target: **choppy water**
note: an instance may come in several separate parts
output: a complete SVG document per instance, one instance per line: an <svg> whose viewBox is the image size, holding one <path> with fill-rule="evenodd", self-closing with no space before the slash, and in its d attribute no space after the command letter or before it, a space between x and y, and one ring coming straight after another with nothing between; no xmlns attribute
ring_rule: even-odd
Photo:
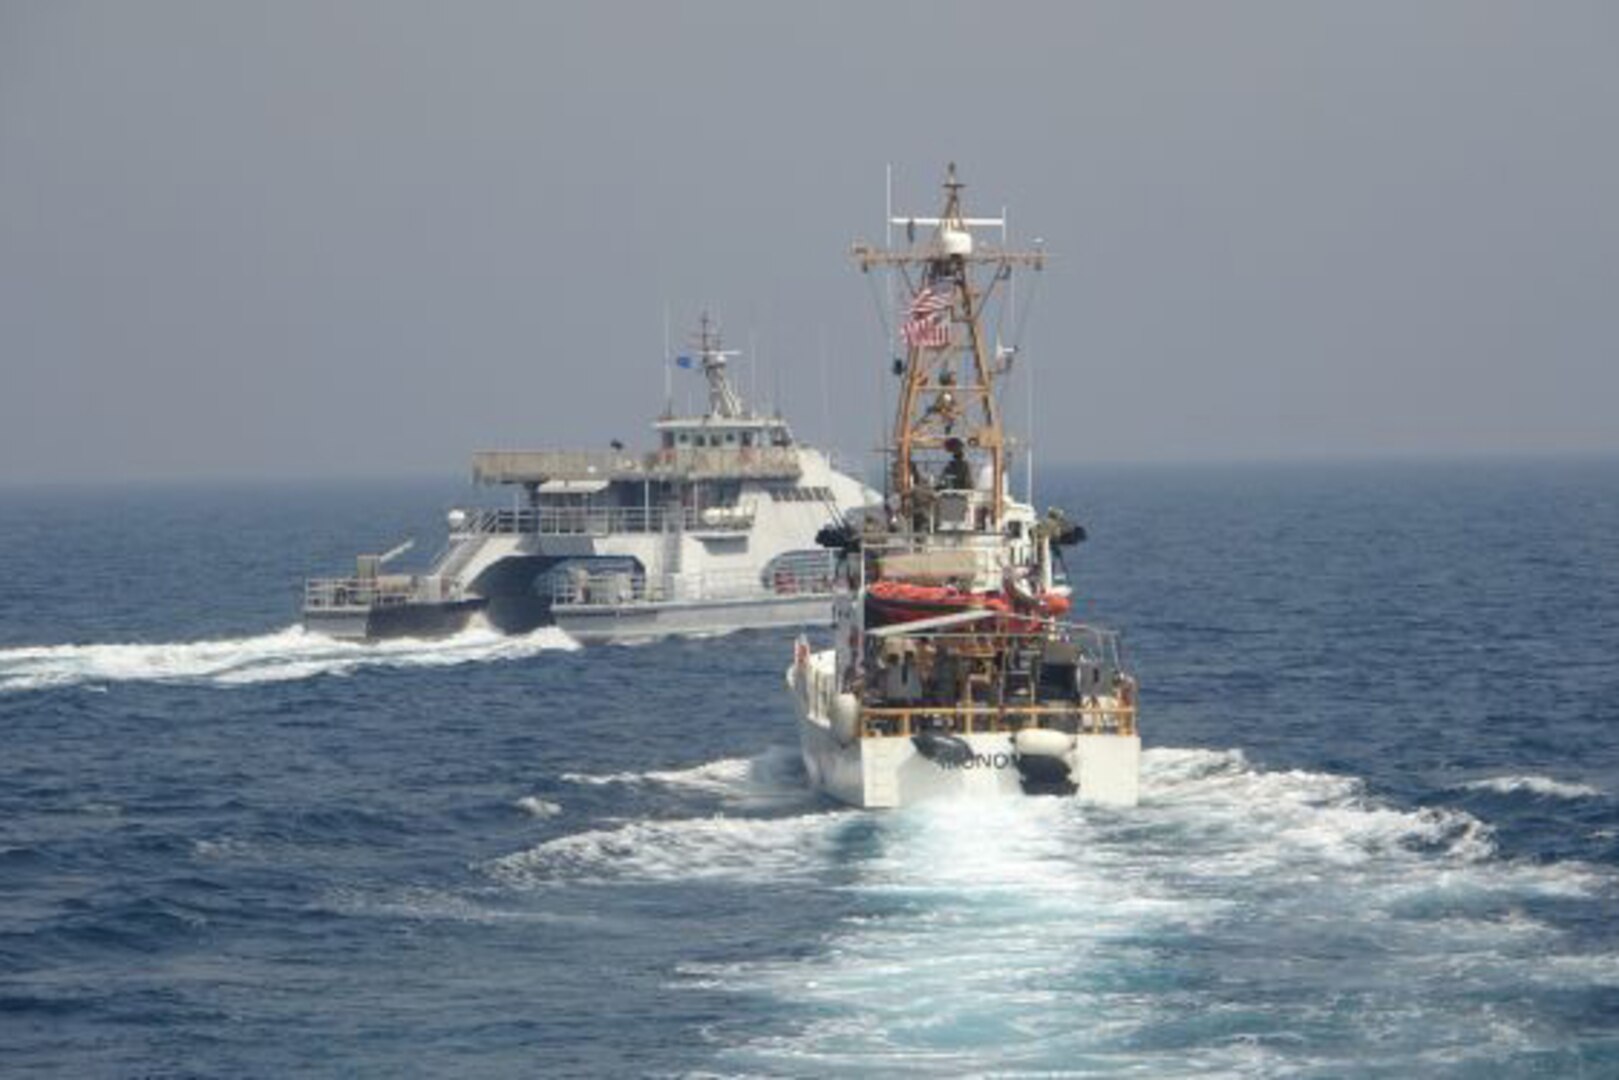
<svg viewBox="0 0 1619 1080"><path fill-rule="evenodd" d="M475 629L447 643L336 644L291 628L298 578L413 531L426 542L457 485L0 494L0 544L12 584L0 606L0 1073L61 1076L540 1075L1619 1076L1619 464L1472 465L1085 471L1050 476L1044 500L1075 506L1094 536L1075 569L1092 614L1125 628L1144 686L1144 804L1127 812L1038 799L867 814L833 808L806 794L781 681L790 634L581 650L552 630L508 640Z"/></svg>

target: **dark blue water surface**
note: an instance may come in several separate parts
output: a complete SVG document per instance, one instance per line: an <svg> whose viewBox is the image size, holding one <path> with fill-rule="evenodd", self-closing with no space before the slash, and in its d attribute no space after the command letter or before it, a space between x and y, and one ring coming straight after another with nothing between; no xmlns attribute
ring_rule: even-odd
<svg viewBox="0 0 1619 1080"><path fill-rule="evenodd" d="M476 629L448 642L345 646L294 629L299 580L414 533L431 549L458 483L0 493L0 990L0 1073L19 1076L570 1075L1619 1076L1619 463L1097 469L1047 473L1041 500L1073 508L1093 535L1074 566L1086 616L1123 627L1143 683L1144 804L1111 812L1054 799L934 806L880 814L841 810L807 796L781 676L793 635L775 632L580 651L554 630L509 640Z"/></svg>

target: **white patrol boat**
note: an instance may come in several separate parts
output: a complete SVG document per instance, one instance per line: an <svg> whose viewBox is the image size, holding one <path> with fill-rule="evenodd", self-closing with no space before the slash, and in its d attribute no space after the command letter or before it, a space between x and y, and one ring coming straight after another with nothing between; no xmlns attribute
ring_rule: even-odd
<svg viewBox="0 0 1619 1080"><path fill-rule="evenodd" d="M786 678L796 704L802 753L812 785L857 807L895 807L943 796L1054 794L1129 806L1138 802L1139 747L1136 682L1121 663L1116 634L1062 620L1071 606L1059 549L1084 537L1058 510L1042 515L1011 497L997 383L1010 366L1011 351L986 346L986 314L1005 301L1014 270L1042 268L1044 253L1009 251L982 243L973 230L1004 229L1004 220L964 217L953 165L945 185L945 207L938 218L894 218L911 239L907 249L891 251L857 243L854 254L863 271L878 267L896 273L910 301L903 332L907 356L895 366L903 382L891 446L888 499L823 537L838 554L840 583L831 648L815 652L801 636ZM918 225L931 231L918 242Z"/></svg>
<svg viewBox="0 0 1619 1080"><path fill-rule="evenodd" d="M671 406L651 425L657 442L652 450L548 450L479 452L473 457L474 482L514 489L510 508L458 508L448 512L449 543L425 573L384 574L385 563L400 551L360 558L355 577L307 581L303 614L307 628L341 637L436 636L456 632L480 614L502 631L522 632L551 622L586 642L628 640L675 634L710 634L748 628L825 625L831 620L833 555L814 543L818 529L880 497L863 483L839 470L827 454L796 441L785 419L746 408L727 375L728 352L705 315L691 355L680 364L700 369L707 382L707 412L678 417Z"/></svg>

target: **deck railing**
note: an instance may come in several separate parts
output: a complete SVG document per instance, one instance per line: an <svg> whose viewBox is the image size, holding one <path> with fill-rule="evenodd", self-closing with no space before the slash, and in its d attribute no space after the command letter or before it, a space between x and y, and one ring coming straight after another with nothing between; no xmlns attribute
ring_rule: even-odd
<svg viewBox="0 0 1619 1080"><path fill-rule="evenodd" d="M458 583L434 576L385 575L377 577L340 577L307 579L305 583L304 606L306 610L359 610L400 605L411 602L433 603L460 600L462 596Z"/></svg>
<svg viewBox="0 0 1619 1080"><path fill-rule="evenodd" d="M802 470L796 447L769 446L755 447L728 446L722 447L674 447L640 455L619 451L581 451L559 450L519 451L484 451L473 454L474 482L485 484L537 483L552 480L646 480L747 477L764 478L790 478L799 476Z"/></svg>
<svg viewBox="0 0 1619 1080"><path fill-rule="evenodd" d="M1041 620L1029 629L955 627L907 634L897 625L882 628L886 641L879 650L901 641L933 644L961 665L962 682L920 691L915 699L885 704L880 697L861 703L861 730L866 736L909 736L922 730L958 734L1014 732L1024 727L1054 728L1073 733L1136 734L1136 681L1122 666L1117 632L1086 624ZM1052 668L1073 673L1055 685L1047 681ZM1021 616L996 617L1016 621Z"/></svg>
<svg viewBox="0 0 1619 1080"><path fill-rule="evenodd" d="M415 592L410 579L400 581L389 579L347 577L343 578L316 578L305 581L304 608L312 610L362 609L402 604L410 601Z"/></svg>
<svg viewBox="0 0 1619 1080"><path fill-rule="evenodd" d="M775 597L824 596L831 598L830 578L776 574L768 584L752 569L671 575L649 578L627 572L555 574L553 581L553 603L568 605L625 605L651 603L747 600Z"/></svg>
<svg viewBox="0 0 1619 1080"><path fill-rule="evenodd" d="M541 507L518 509L475 509L460 511L465 517L455 530L456 534L477 535L519 534L600 536L623 533L658 533L666 531L717 532L745 531L753 525L752 511L741 507L714 507L703 510L686 508L600 507Z"/></svg>
<svg viewBox="0 0 1619 1080"><path fill-rule="evenodd" d="M1056 729L1077 734L1136 734L1136 706L1130 705L1088 704L1078 702L1040 705L1017 704L999 705L920 705L897 707L862 707L860 712L862 737L909 737L921 731L935 731L952 734L1013 733L1027 727Z"/></svg>

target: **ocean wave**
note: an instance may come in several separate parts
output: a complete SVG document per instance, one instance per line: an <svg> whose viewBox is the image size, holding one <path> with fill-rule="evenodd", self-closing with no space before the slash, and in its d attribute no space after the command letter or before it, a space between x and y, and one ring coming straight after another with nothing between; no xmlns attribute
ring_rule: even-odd
<svg viewBox="0 0 1619 1080"><path fill-rule="evenodd" d="M607 859L631 860L638 874L792 881L841 891L848 916L826 927L819 954L690 966L677 977L711 989L780 1000L802 1023L764 1038L741 1040L726 1054L744 1070L826 1072L882 1060L901 1072L1016 1071L1063 1059L1088 1074L1153 1051L1160 1076L1281 1071L1300 1063L1289 1033L1326 1023L1368 1026L1347 1045L1387 1045L1390 1064L1429 1053L1477 1063L1536 1044L1534 1031L1494 1023L1488 1002L1538 972L1606 986L1618 961L1610 953L1593 960L1533 913L1538 900L1602 897L1615 885L1608 870L1570 863L1541 864L1500 858L1488 823L1457 809L1400 807L1376 796L1355 776L1257 766L1238 751L1161 748L1143 754L1141 807L1124 811L1057 799L939 802L881 814L828 814L787 826L739 821L632 826L532 853L546 879L601 873ZM1281 958L1297 998L1222 1017L1217 1011L1244 987L1273 985ZM839 820L867 823L869 843L836 843ZM1328 1015L1314 1003L1352 991L1358 1009ZM1327 1055L1321 1071L1341 1073L1346 1062ZM1181 1057L1188 1036L1199 1052Z"/></svg>
<svg viewBox="0 0 1619 1080"><path fill-rule="evenodd" d="M1545 907L1606 897L1617 884L1606 867L1501 858L1488 823L1458 808L1400 806L1373 793L1361 778L1321 771L1265 768L1236 750L1152 748L1142 755L1142 805L1125 810L1060 799L942 801L873 814L829 808L785 816L726 806L726 813L695 813L712 793L744 790L760 761L728 757L687 769L572 777L576 783L650 785L689 795L694 813L605 824L554 838L484 865L495 886L527 891L669 883L836 893L838 917L818 929L818 951L681 965L671 987L764 997L800 1021L729 1042L721 1057L743 1073L974 1073L1038 1071L1059 1059L1098 1076L1149 1053L1159 1076L1285 1072L1302 1064L1295 1032L1331 1026L1360 1055L1369 1044L1387 1047L1380 1064L1486 1062L1541 1046L1537 1032L1494 1015L1489 1003L1529 981L1611 986L1619 956L1571 941L1544 917ZM1274 985L1280 963L1293 994L1255 1009L1230 1011L1229 1001ZM1326 1053L1315 1064L1333 1075L1366 1063ZM1353 1011L1321 1007L1353 993Z"/></svg>
<svg viewBox="0 0 1619 1080"><path fill-rule="evenodd" d="M1569 800L1601 797L1604 793L1602 789L1591 785L1557 780L1552 777L1532 775L1510 775L1480 779L1460 785L1463 790L1482 791L1505 795L1524 794Z"/></svg>
<svg viewBox="0 0 1619 1080"><path fill-rule="evenodd" d="M490 925L517 923L541 923L583 926L600 923L599 916L591 912L556 912L510 907L498 895L415 886L368 889L346 886L329 890L319 901L319 908L346 917L397 919L415 922L448 922Z"/></svg>
<svg viewBox="0 0 1619 1080"><path fill-rule="evenodd" d="M1466 811L1437 807L1401 809L1369 795L1361 778L1306 770L1273 770L1253 767L1240 750L1158 748L1144 751L1142 766L1143 807L1160 809L1194 835L1266 838L1266 845L1245 845L1249 861L1307 860L1332 865L1344 865L1421 853L1474 863L1492 857L1496 850L1492 828Z"/></svg>
<svg viewBox="0 0 1619 1080"><path fill-rule="evenodd" d="M638 881L724 880L770 882L812 877L823 863L814 856L824 848L828 832L837 822L834 814L765 819L721 816L657 821L639 821L566 835L493 861L486 866L493 879L517 887Z"/></svg>
<svg viewBox="0 0 1619 1080"><path fill-rule="evenodd" d="M587 787L625 786L630 787L654 786L671 790L710 794L730 799L750 801L780 797L806 799L811 796L804 782L798 751L785 747L774 747L755 757L724 758L682 769L596 774L569 772L560 775L561 781Z"/></svg>
<svg viewBox="0 0 1619 1080"><path fill-rule="evenodd" d="M293 626L275 632L242 638L173 643L119 643L34 646L0 649L0 693L127 682L184 682L228 686L304 679L322 675L346 675L360 668L448 667L462 664L526 658L546 651L578 649L578 644L556 627L545 627L526 635L510 636L479 626L441 640L393 639L370 643L338 640Z"/></svg>
<svg viewBox="0 0 1619 1080"><path fill-rule="evenodd" d="M1376 800L1355 777L1298 770L1268 770L1251 765L1239 750L1149 749L1143 756L1141 808L1121 811L1060 799L941 801L890 812L863 814L835 809L789 817L751 812L792 799L812 801L792 751L780 747L756 758L724 758L685 769L603 774L564 774L562 780L588 786L649 786L696 796L722 796L727 813L631 822L560 837L496 863L506 877L553 881L632 877L813 877L825 871L812 836L858 823L888 841L884 849L911 857L934 844L926 888L1004 880L1027 895L1040 892L1039 867L1061 868L1050 884L1059 891L1072 885L1066 873L1075 858L1129 872L1148 866L1184 880L1201 877L1214 882L1266 873L1325 876L1357 868L1392 873L1410 865L1466 865L1492 860L1495 848L1491 827L1464 811L1431 807L1404 809ZM958 857L975 836L986 842L971 860ZM784 830L809 843L776 847ZM907 874L884 878L898 888Z"/></svg>

